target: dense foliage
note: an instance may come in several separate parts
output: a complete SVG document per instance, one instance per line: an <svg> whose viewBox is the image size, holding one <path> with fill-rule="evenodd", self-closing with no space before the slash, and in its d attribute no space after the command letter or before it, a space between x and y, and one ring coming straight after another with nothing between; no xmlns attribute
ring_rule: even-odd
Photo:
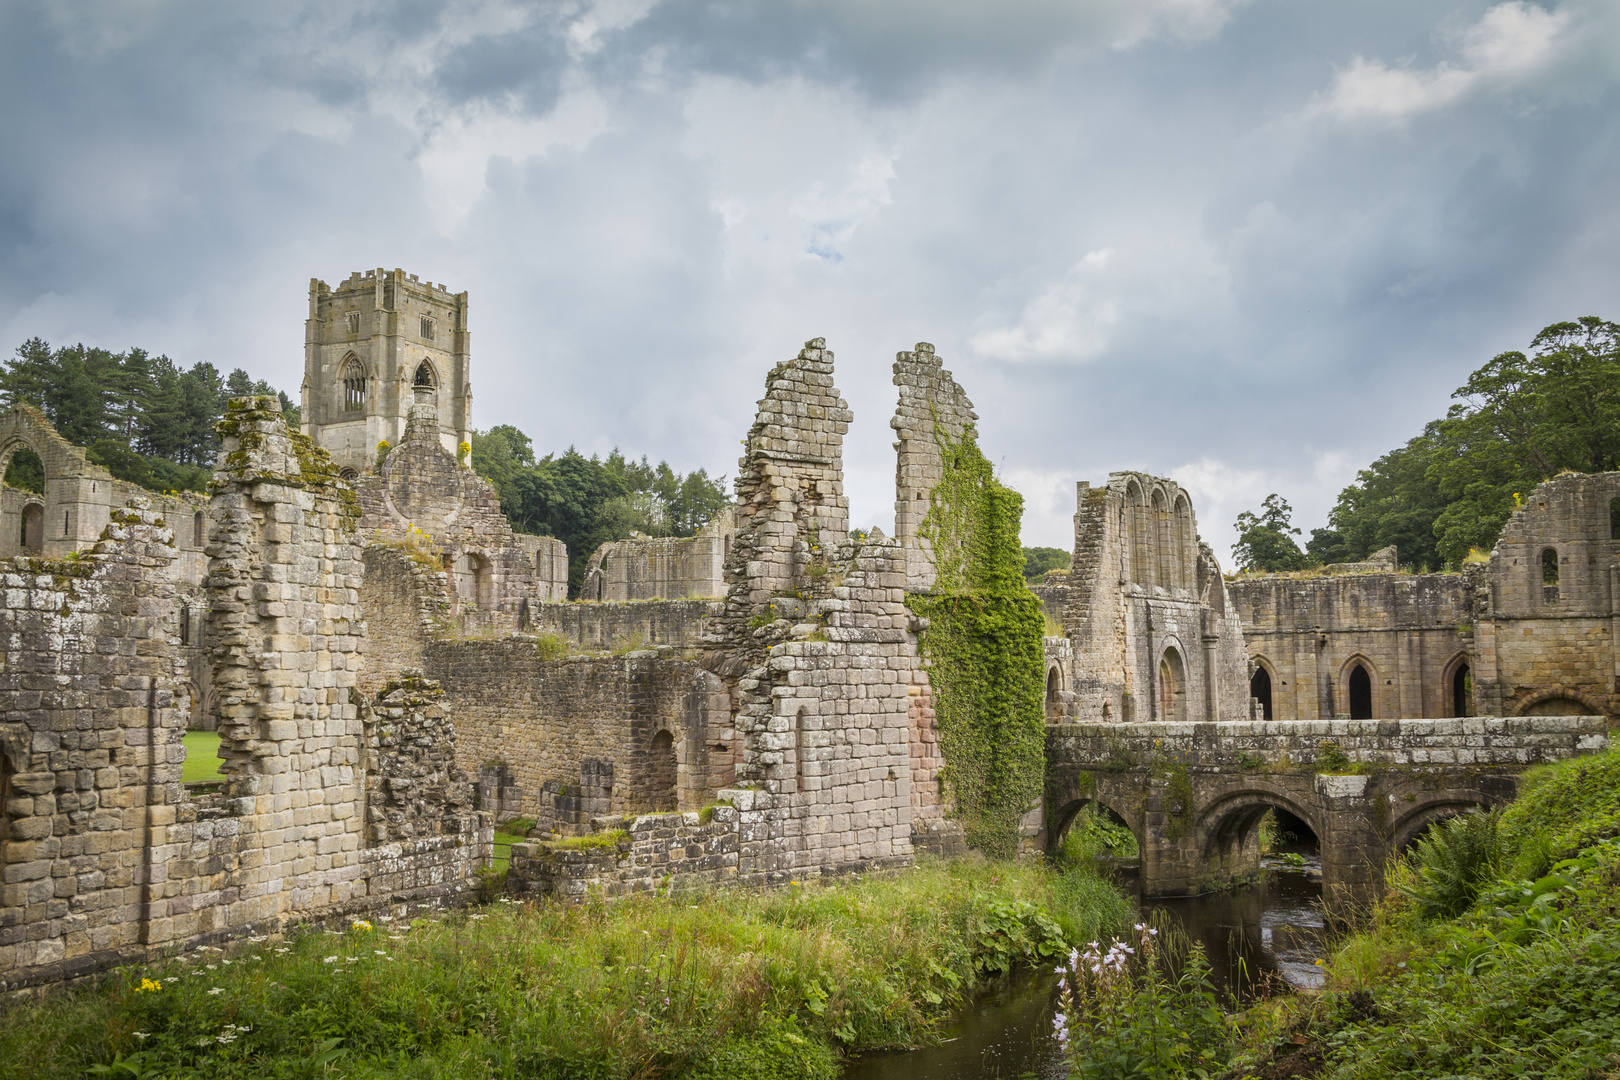
<svg viewBox="0 0 1620 1080"><path fill-rule="evenodd" d="M214 429L230 396L277 395L292 425L298 424L298 411L287 396L238 368L225 377L206 361L183 370L166 356L154 356L136 347L119 354L81 344L54 348L36 337L19 346L12 360L0 365L0 402L8 407L22 402L37 406L65 439L87 448L89 461L107 468L115 477L154 490L204 490L219 444ZM31 453L8 468L5 483L35 491L44 477Z"/></svg>
<svg viewBox="0 0 1620 1080"><path fill-rule="evenodd" d="M1019 542L1022 496L1000 484L970 431L959 443L939 437L945 471L919 530L930 542L939 564L935 591L908 597L911 609L931 622L919 645L929 665L945 786L969 844L994 855L1011 855L1018 849L1020 820L1035 804L1044 784L1044 617L1039 603L1024 581L1025 558Z"/></svg>
<svg viewBox="0 0 1620 1080"><path fill-rule="evenodd" d="M344 934L310 931L225 953L122 972L100 987L39 1004L14 1004L0 1015L0 1080L64 1080L86 1076L204 1078L378 1077L465 1078L836 1078L843 1054L926 1042L982 982L1021 964L1052 964L1072 946L1123 927L1130 909L1118 892L1086 870L1057 872L1037 864L954 860L879 880L769 890L726 890L695 897L627 897L613 903L511 905L402 923L358 923Z"/></svg>
<svg viewBox="0 0 1620 1080"><path fill-rule="evenodd" d="M1452 396L1457 400L1445 418L1429 423L1421 434L1375 462L1344 489L1329 516L1329 528L1314 530L1306 551L1319 562L1354 561L1390 544L1397 545L1402 561L1430 569L1459 564L1473 548L1489 550L1521 496L1561 471L1598 472L1620 468L1620 325L1592 317L1547 326L1532 340L1530 353L1504 352L1476 371Z"/></svg>
<svg viewBox="0 0 1620 1080"><path fill-rule="evenodd" d="M1313 999L1285 999L1253 1009L1245 1019L1249 1046L1227 1076L1297 1075L1288 1069L1311 1061L1309 1073L1339 1080L1398 1078L1583 1078L1613 1075L1620 1058L1620 752L1611 751L1543 767L1525 775L1521 797L1498 814L1473 814L1436 825L1392 871L1390 894L1358 933L1344 941L1327 965L1328 993Z"/></svg>
<svg viewBox="0 0 1620 1080"><path fill-rule="evenodd" d="M1071 552L1049 547L1025 547L1021 549L1024 557L1024 578L1032 582L1041 578L1048 570L1057 569L1068 570L1071 565Z"/></svg>
<svg viewBox="0 0 1620 1080"><path fill-rule="evenodd" d="M606 459L586 458L573 449L536 460L530 438L512 425L502 425L471 435L471 465L495 486L504 512L518 531L553 536L565 542L570 556L570 595L577 596L590 555L603 543L628 537L633 530L651 536L690 536L729 503L723 477L711 480L703 468L681 476L664 461L652 466L645 456L638 462L614 450Z"/></svg>
<svg viewBox="0 0 1620 1080"><path fill-rule="evenodd" d="M1239 513L1234 526L1239 538L1232 550L1237 567L1243 571L1272 572L1301 570L1310 565L1310 560L1293 539L1301 531L1291 525L1292 508L1280 495L1273 493L1264 498L1260 514L1247 511Z"/></svg>

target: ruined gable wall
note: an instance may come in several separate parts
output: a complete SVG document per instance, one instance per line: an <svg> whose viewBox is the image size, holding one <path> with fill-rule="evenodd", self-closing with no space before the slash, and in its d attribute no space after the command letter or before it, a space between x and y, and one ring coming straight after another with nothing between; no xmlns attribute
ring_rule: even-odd
<svg viewBox="0 0 1620 1080"><path fill-rule="evenodd" d="M39 456L46 476L43 495L11 488L0 489L0 558L23 556L58 558L97 544L115 512L120 512L133 500L148 508L171 529L176 576L181 580L199 584L207 566L200 517L206 510L207 498L190 493L157 494L116 479L105 468L88 462L85 448L71 444L57 432L38 408L20 403L0 414L0 475L18 450L30 448ZM34 506L39 514L37 545L30 550L23 542L23 511Z"/></svg>
<svg viewBox="0 0 1620 1080"><path fill-rule="evenodd" d="M1251 665L1265 667L1272 681L1272 720L1315 720L1349 715L1347 669L1358 660L1368 668L1373 686L1374 717L1444 717L1454 715L1450 677L1460 657L1465 663L1471 642L1465 630L1469 619L1470 593L1461 574L1411 575L1385 572L1339 576L1245 575L1226 584L1242 623Z"/></svg>
<svg viewBox="0 0 1620 1080"><path fill-rule="evenodd" d="M369 645L360 683L368 694L374 694L391 681L399 679L406 668L421 669L428 644L447 633L452 625L451 605L447 595L447 575L429 565L424 557L402 549L374 543L362 550L363 574L360 592L360 608L366 622Z"/></svg>
<svg viewBox="0 0 1620 1080"><path fill-rule="evenodd" d="M426 547L445 565L452 619L465 632L514 631L529 607L543 599L535 575L536 558L519 543L501 509L494 488L442 447L437 417L427 405L411 408L404 439L387 454L377 473L353 481L361 509L360 528L368 536L381 542Z"/></svg>
<svg viewBox="0 0 1620 1080"><path fill-rule="evenodd" d="M75 976L137 954L148 939L146 904L161 867L146 850L149 831L173 820L185 797L179 781L186 713L183 662L175 646L177 619L173 538L149 509L128 509L118 513L95 548L73 561L19 559L0 565L5 588L0 597L0 751L8 796L0 810L0 987L15 987Z"/></svg>
<svg viewBox="0 0 1620 1080"><path fill-rule="evenodd" d="M1561 475L1538 486L1508 521L1487 565L1477 574L1475 691L1478 702L1493 714L1510 715L1554 711L1598 712L1620 716L1620 543L1615 531L1615 500L1620 499L1620 473ZM1547 549L1557 553L1558 581L1554 587L1543 583L1542 556Z"/></svg>
<svg viewBox="0 0 1620 1080"><path fill-rule="evenodd" d="M1064 603L1063 627L1072 644L1067 714L1074 722L1244 719L1247 674L1241 627L1220 580L1219 566L1207 546L1199 543L1190 499L1173 481L1138 473L1113 473L1102 489L1078 484L1074 553L1066 585L1042 587L1043 604ZM1171 715L1167 715L1161 661L1174 649L1182 670L1172 677Z"/></svg>

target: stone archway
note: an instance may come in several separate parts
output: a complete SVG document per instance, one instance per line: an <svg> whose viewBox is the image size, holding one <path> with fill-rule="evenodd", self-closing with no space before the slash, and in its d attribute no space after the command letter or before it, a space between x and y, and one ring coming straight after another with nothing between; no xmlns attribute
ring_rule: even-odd
<svg viewBox="0 0 1620 1080"><path fill-rule="evenodd" d="M1396 855L1404 852L1431 826L1460 815L1488 810L1489 806L1482 801L1450 797L1417 806L1391 825L1391 848Z"/></svg>

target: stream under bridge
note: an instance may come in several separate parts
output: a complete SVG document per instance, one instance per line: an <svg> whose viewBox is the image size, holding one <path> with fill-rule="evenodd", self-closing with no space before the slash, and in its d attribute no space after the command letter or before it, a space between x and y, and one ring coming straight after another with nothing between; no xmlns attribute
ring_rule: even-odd
<svg viewBox="0 0 1620 1080"><path fill-rule="evenodd" d="M1605 750L1608 745L1608 719L1597 715L1280 722L1061 724L1047 726L1045 810L1039 841L1055 851L1078 811L1095 803L1132 831L1138 845L1142 891L1148 897L1193 895L1234 885L1259 875L1258 823L1269 809L1289 813L1314 832L1321 857L1324 901L1332 908L1367 903L1382 891L1385 865L1428 826L1449 816L1502 805L1517 796L1521 774L1532 766Z"/></svg>

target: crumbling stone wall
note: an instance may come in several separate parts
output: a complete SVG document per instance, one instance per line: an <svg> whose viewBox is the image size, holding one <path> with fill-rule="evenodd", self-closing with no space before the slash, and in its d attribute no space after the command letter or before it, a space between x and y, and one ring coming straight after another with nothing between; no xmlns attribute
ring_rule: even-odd
<svg viewBox="0 0 1620 1080"><path fill-rule="evenodd" d="M149 923L148 905L172 868L153 856L153 834L169 826L186 800L180 779L186 712L184 665L177 646L176 569L172 533L148 506L114 511L102 540L74 560L14 559L0 565L5 587L0 602L0 769L5 790L0 812L0 989L56 981L123 961L163 934Z"/></svg>
<svg viewBox="0 0 1620 1080"><path fill-rule="evenodd" d="M581 763L590 760L612 764L615 779L606 813L695 808L714 797L710 764L717 758L728 764L737 756L730 720L730 697L720 680L693 662L661 657L655 652L543 660L532 639L515 637L489 641L439 641L427 647L424 670L445 688L445 703L455 717L459 768L474 777L493 764L504 766L524 817L555 816L554 795L579 784Z"/></svg>
<svg viewBox="0 0 1620 1080"><path fill-rule="evenodd" d="M368 694L373 694L390 682L400 679L406 669L421 669L428 644L448 634L454 625L445 572L435 567L430 556L420 552L373 542L364 548L360 603L371 645L360 683Z"/></svg>
<svg viewBox="0 0 1620 1080"><path fill-rule="evenodd" d="M455 760L456 736L448 714L441 703L442 691L438 683L424 678L418 669L405 669L398 680L389 682L371 709L365 743L373 748L375 760L367 763L367 816L371 842L406 840L457 833L473 802L472 785Z"/></svg>
<svg viewBox="0 0 1620 1080"><path fill-rule="evenodd" d="M723 614L724 603L714 600L660 600L617 603L563 603L542 605L534 608L532 628L535 634L560 633L579 651L622 651L628 648L669 646L679 649L696 648L704 640L707 620Z"/></svg>
<svg viewBox="0 0 1620 1080"><path fill-rule="evenodd" d="M1229 720L1247 717L1248 679L1242 631L1213 552L1198 539L1190 498L1172 481L1136 473L1113 473L1102 488L1078 483L1073 560L1065 585L1046 585L1039 590L1049 610L1059 609L1064 632L1071 642L1071 669L1066 672L1067 716L1073 721Z"/></svg>
<svg viewBox="0 0 1620 1080"><path fill-rule="evenodd" d="M907 589L911 592L926 592L934 588L938 561L931 538L920 531L929 513L934 490L945 474L941 443L959 444L977 418L972 404L928 342L918 342L912 352L897 353L893 381L899 390L896 412L889 424L898 434L896 476L895 531L907 557Z"/></svg>
<svg viewBox="0 0 1620 1080"><path fill-rule="evenodd" d="M723 568L736 531L732 512L728 507L691 537L649 537L638 533L625 540L606 542L591 556L579 599L608 602L620 602L659 599L716 598L725 595Z"/></svg>
<svg viewBox="0 0 1620 1080"><path fill-rule="evenodd" d="M8 487L0 488L0 559L21 556L59 558L96 545L112 518L134 500L151 509L172 532L175 573L179 580L200 583L206 566L203 517L208 505L206 498L189 493L156 494L115 478L105 468L88 462L85 449L65 440L34 405L18 404L0 414L0 476L20 449L31 449L40 457L44 473L44 493L38 494ZM29 537L24 536L23 512L30 511Z"/></svg>
<svg viewBox="0 0 1620 1080"><path fill-rule="evenodd" d="M1483 570L1472 570L1474 610L1474 688L1480 711L1493 715L1517 715L1598 713L1620 716L1620 473L1560 475L1538 486L1511 517ZM1548 552L1556 575L1543 571Z"/></svg>
<svg viewBox="0 0 1620 1080"><path fill-rule="evenodd" d="M193 946L311 916L439 901L459 895L490 856L493 822L468 810L470 787L448 766L454 733L425 683L391 688L376 723L357 687L365 631L357 607L361 566L354 500L325 454L287 430L273 398L233 401L219 427L225 442L210 509L207 643L225 779L221 793L192 799L180 782L188 679L171 532L148 506L116 511L96 548L72 560L12 560L0 598L0 637L6 649L0 688L5 827L0 848L0 990L47 984L140 958L155 948ZM380 815L367 832L367 792Z"/></svg>

